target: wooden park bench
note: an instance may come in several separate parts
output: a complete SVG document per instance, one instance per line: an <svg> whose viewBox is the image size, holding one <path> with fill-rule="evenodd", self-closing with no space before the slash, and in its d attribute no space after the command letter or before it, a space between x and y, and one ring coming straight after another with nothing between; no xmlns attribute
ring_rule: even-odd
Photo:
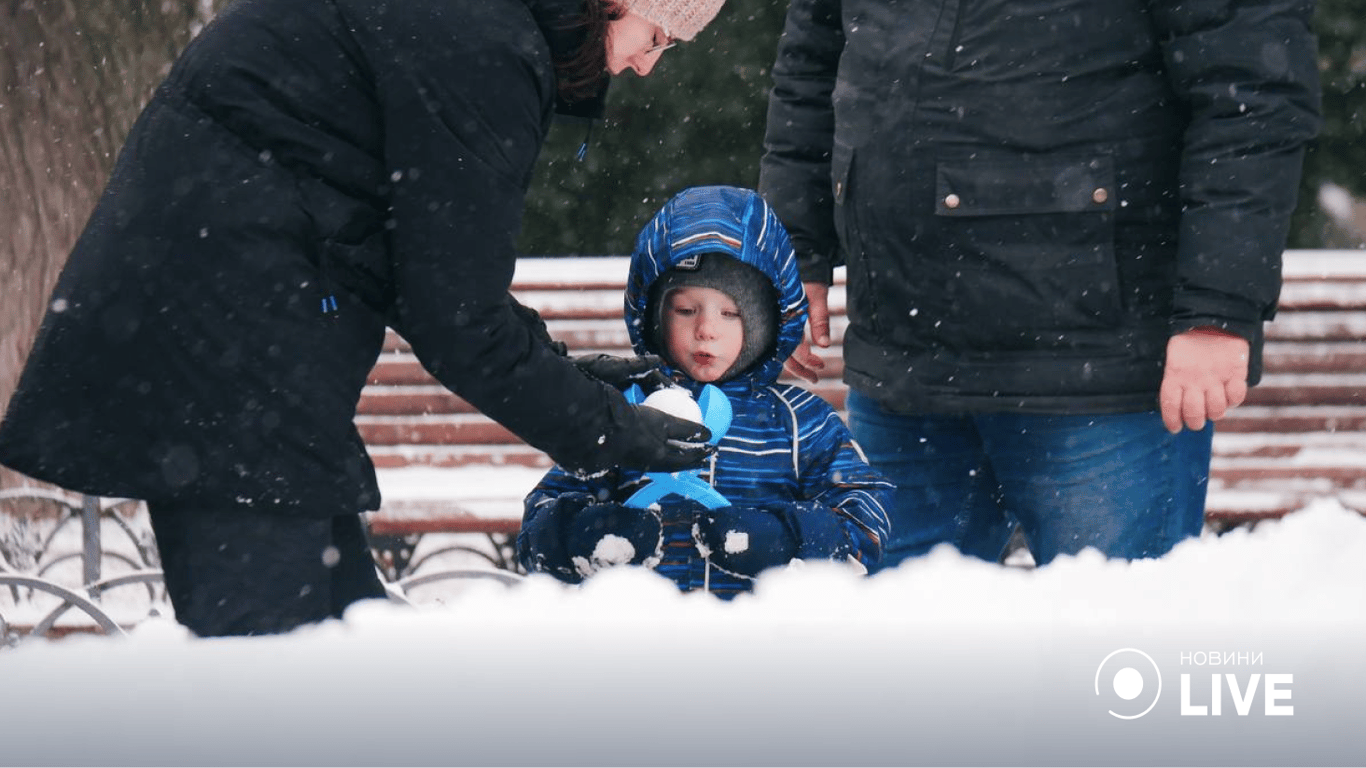
<svg viewBox="0 0 1366 768"><path fill-rule="evenodd" d="M1207 509L1209 525L1220 530L1286 514L1322 497L1335 498L1344 506L1366 513L1366 251L1292 251L1287 253L1280 314L1267 330L1264 379L1243 405L1221 421L1215 437ZM361 397L356 421L379 471L384 506L369 519L380 560L398 600L406 590L431 581L472 576L509 581L519 578L513 547L525 496L549 467L551 462L436 383L422 368L402 339L392 333ZM53 636L73 629L116 632L159 604L159 574L150 538L137 519L137 505L35 488L0 489L0 511L26 521L0 540L0 645L26 634ZM628 263L623 257L521 259L514 282L514 294L543 314L554 337L566 341L576 354L599 351L626 355L629 346L622 318L622 290ZM845 396L838 345L845 327L843 285L837 285L831 295L836 346L824 352L830 374L812 389L842 410ZM420 568L449 550L465 550L488 560L485 564ZM17 618L2 610L18 597L35 595ZM27 523L39 507L51 510L53 526Z"/></svg>
<svg viewBox="0 0 1366 768"><path fill-rule="evenodd" d="M1278 318L1268 326L1264 378L1245 404L1220 422L1215 439L1207 511L1209 524L1221 528L1282 515L1321 497L1334 497L1350 508L1366 511L1366 251L1289 251L1285 258L1285 282ZM402 338L391 333L359 404L356 421L380 473L383 508L370 519L376 536L419 536L426 533L478 533L492 536L508 566L509 538L518 530L523 499L551 462L439 385L424 371ZM628 269L625 257L525 258L519 262L512 291L522 302L540 311L554 337L567 342L573 353L604 352L627 355L629 343L622 317L622 292ZM839 345L845 327L843 282L839 279L831 294L835 344L826 352L828 376L811 388L842 411L845 394Z"/></svg>

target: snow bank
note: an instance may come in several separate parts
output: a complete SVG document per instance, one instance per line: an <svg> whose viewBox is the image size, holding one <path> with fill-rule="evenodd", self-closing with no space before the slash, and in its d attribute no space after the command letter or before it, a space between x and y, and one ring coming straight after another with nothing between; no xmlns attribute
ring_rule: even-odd
<svg viewBox="0 0 1366 768"><path fill-rule="evenodd" d="M765 575L756 594L725 604L706 595L679 595L664 579L634 569L603 573L576 590L537 576L513 587L481 583L444 605L411 609L381 602L355 606L343 620L278 637L197 641L166 620L145 623L126 639L84 637L50 643L30 642L0 655L0 764L274 765L902 765L1363 764L1366 753L1366 518L1326 501L1257 529L1186 542L1161 561L1110 562L1086 552L1035 571L990 566L944 550L868 580L835 566L807 565Z"/></svg>

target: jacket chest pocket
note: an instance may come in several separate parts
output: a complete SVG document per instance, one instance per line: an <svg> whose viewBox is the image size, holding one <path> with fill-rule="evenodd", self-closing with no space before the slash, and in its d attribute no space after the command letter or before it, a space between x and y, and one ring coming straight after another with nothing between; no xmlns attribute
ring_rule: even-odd
<svg viewBox="0 0 1366 768"><path fill-rule="evenodd" d="M1070 332L1113 327L1121 322L1122 312L1114 248L1114 213L1118 200L1113 163L1109 156L978 155L939 161L935 170L934 260L957 277L948 283L948 297L959 322L999 343L1014 338L1029 345L1052 338L1063 342Z"/></svg>

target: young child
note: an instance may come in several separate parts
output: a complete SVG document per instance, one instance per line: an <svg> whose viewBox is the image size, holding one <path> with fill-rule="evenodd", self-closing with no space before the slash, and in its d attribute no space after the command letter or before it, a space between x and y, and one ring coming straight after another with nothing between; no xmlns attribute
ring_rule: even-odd
<svg viewBox="0 0 1366 768"><path fill-rule="evenodd" d="M798 386L776 383L784 362L802 338L807 306L788 236L767 204L755 192L726 186L688 189L672 199L640 233L632 256L625 298L625 323L636 354L662 356L664 374L697 397L708 384L718 387L730 403L731 419L708 466L698 476L725 499L708 504L674 493L640 508L625 504L641 489L664 478L621 469L587 480L554 467L526 498L523 523L517 542L519 558L529 572L545 572L574 584L603 567L628 564L651 567L686 591L702 589L727 597L751 588L753 578L763 570L799 559L853 560L865 566L878 561L889 529L885 511L893 485L869 466L844 423L825 401Z"/></svg>

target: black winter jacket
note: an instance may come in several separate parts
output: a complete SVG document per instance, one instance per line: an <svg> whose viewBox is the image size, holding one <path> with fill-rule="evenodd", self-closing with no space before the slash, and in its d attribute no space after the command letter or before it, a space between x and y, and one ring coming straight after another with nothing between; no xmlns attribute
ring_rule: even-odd
<svg viewBox="0 0 1366 768"><path fill-rule="evenodd" d="M580 7L574 0L237 0L190 44L131 131L103 196L69 259L0 432L0 463L78 491L111 496L272 505L309 515L378 508L375 474L353 421L358 398L389 323L407 339L425 367L445 385L554 459L572 464L627 406L618 393L584 376L544 344L508 295L524 196L556 103L551 54L563 55L578 43L556 28Z"/></svg>
<svg viewBox="0 0 1366 768"><path fill-rule="evenodd" d="M1261 324L1274 316L1280 285L1280 263L1305 145L1319 126L1317 71L1309 0L907 0L793 0L776 62L760 188L785 223L802 258L804 280L829 281L832 266L847 263L850 325L844 338L847 383L901 412L1117 412L1155 409L1169 335L1205 324L1231 330L1252 342L1251 384L1260 375Z"/></svg>

